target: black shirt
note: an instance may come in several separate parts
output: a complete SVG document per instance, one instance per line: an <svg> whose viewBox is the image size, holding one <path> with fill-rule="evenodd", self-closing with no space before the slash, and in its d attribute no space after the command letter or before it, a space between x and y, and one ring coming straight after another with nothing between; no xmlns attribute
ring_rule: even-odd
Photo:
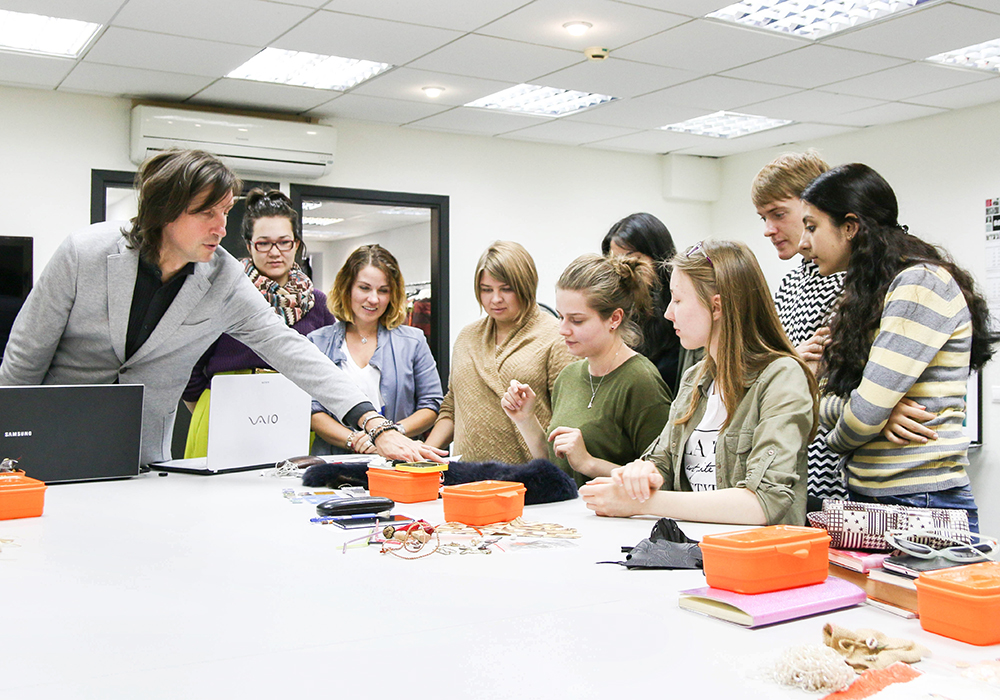
<svg viewBox="0 0 1000 700"><path fill-rule="evenodd" d="M194 272L194 263L189 263L182 268L166 283L161 283L161 272L157 265L149 262L140 257L132 299L126 337L125 357L128 361L150 336L175 298L188 276Z"/></svg>

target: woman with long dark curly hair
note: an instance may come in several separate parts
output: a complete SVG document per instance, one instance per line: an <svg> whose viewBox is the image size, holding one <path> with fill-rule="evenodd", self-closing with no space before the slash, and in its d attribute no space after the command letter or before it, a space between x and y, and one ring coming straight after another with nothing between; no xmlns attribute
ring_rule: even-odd
<svg viewBox="0 0 1000 700"><path fill-rule="evenodd" d="M963 433L966 387L970 370L982 367L991 357L997 336L991 332L987 303L975 288L971 275L956 265L944 251L912 235L897 222L898 208L894 191L879 174L866 165L855 163L837 167L816 178L803 193L805 230L800 245L804 255L814 260L823 275L846 270L843 295L831 326L831 341L824 353L819 376L825 382L820 421L831 428L826 440L834 451L849 454L846 464L850 497L854 500L927 507L966 509L971 527L978 532L978 513L966 470L969 440ZM895 407L906 399L917 399L931 417L926 424L938 437L927 442L894 439L886 428Z"/></svg>
<svg viewBox="0 0 1000 700"><path fill-rule="evenodd" d="M682 349L672 323L663 317L670 300L670 273L669 262L677 252L671 235L665 224L654 215L645 212L632 214L615 223L608 232L602 242L602 253L606 256L611 254L632 255L653 265L658 277L659 286L654 296L652 309L649 315L639 321L642 337L640 343L635 349L650 360L657 368L674 396L677 391L681 374L683 369L680 365Z"/></svg>

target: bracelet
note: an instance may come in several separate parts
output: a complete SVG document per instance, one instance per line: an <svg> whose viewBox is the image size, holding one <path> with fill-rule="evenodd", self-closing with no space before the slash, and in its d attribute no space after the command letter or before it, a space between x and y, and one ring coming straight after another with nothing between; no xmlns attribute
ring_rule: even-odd
<svg viewBox="0 0 1000 700"><path fill-rule="evenodd" d="M368 432L369 437L373 445L375 444L376 438L387 431L392 430L398 431L398 429L394 423L386 419L383 423L371 431Z"/></svg>
<svg viewBox="0 0 1000 700"><path fill-rule="evenodd" d="M355 437L364 433L361 431L351 431L351 432L346 441L345 445L347 450L355 451Z"/></svg>
<svg viewBox="0 0 1000 700"><path fill-rule="evenodd" d="M406 436L407 434L406 428L400 423L395 423L395 428L401 435Z"/></svg>
<svg viewBox="0 0 1000 700"><path fill-rule="evenodd" d="M377 413L370 416L365 420L361 426L361 431L367 432L367 423L372 420L376 418L381 418L385 421L384 417Z"/></svg>

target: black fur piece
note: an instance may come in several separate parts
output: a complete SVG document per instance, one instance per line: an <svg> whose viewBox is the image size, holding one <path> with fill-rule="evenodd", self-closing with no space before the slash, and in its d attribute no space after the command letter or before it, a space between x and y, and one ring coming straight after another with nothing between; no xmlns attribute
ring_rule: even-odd
<svg viewBox="0 0 1000 700"><path fill-rule="evenodd" d="M525 504L531 505L571 500L577 497L577 486L572 478L548 460L534 460L526 464L516 465L493 462L474 463L468 462L452 462L444 475L444 485L454 485L486 480L508 481L521 483L526 487ZM303 486L337 488L343 486L368 486L367 465L352 463L330 463L308 467L303 475Z"/></svg>

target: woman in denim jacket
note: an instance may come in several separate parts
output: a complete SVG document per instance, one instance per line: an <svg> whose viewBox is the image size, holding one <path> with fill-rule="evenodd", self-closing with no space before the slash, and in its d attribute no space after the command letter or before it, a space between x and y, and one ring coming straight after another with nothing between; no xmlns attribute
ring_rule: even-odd
<svg viewBox="0 0 1000 700"><path fill-rule="evenodd" d="M817 387L815 377L795 352L782 329L765 280L753 253L741 242L702 242L672 259L671 301L666 313L686 349L705 347L708 356L685 374L665 428L643 458L612 470L611 476L593 480L579 490L589 508L604 516L651 514L683 520L740 524L802 524L805 520L806 492L806 449L817 427Z"/></svg>
<svg viewBox="0 0 1000 700"><path fill-rule="evenodd" d="M442 388L435 361L422 331L402 324L406 313L405 284L396 259L387 250L376 244L363 246L354 251L339 271L329 295L329 308L337 319L334 324L310 333L307 337L340 368L345 370L385 417L393 421L404 435L418 436L434 424L443 398ZM316 435L311 454L374 453L374 448L364 431L348 429L314 399L311 426Z"/></svg>

